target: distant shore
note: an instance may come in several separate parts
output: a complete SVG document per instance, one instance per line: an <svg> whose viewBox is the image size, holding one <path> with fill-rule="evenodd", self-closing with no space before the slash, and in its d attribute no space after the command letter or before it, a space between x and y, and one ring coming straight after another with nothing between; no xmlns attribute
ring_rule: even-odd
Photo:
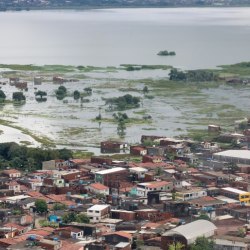
<svg viewBox="0 0 250 250"><path fill-rule="evenodd" d="M76 10L76 11L104 9L148 9L153 8L151 9L158 8L169 9L184 8L188 8L186 9L193 8L245 8L250 7L250 3L246 5L195 5L178 5L174 6L158 5L150 5L144 6L138 5L134 5L118 6L114 5L96 6L87 6L89 5L83 6L60 6L52 7L54 6L44 7L24 7L26 6L20 7L11 7L4 9L6 8L0 8L0 12L5 12L12 11L16 12L23 11L33 11L38 10L42 11L57 10Z"/></svg>

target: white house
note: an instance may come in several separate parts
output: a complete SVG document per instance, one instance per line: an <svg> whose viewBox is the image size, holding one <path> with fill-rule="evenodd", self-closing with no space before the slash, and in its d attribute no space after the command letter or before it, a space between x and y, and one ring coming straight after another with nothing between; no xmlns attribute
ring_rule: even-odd
<svg viewBox="0 0 250 250"><path fill-rule="evenodd" d="M146 197L148 193L148 192L153 191L166 191L171 192L171 191L173 188L173 184L172 182L160 181L155 181L151 182L139 183L137 186L137 195L139 196Z"/></svg>
<svg viewBox="0 0 250 250"><path fill-rule="evenodd" d="M149 171L145 168L139 167L132 167L134 168L130 168L129 171L130 173L135 174L138 176L138 179L144 179L145 177L145 173Z"/></svg>
<svg viewBox="0 0 250 250"><path fill-rule="evenodd" d="M100 183L93 183L91 184L86 188L92 193L97 194L109 195L109 187L106 186Z"/></svg>
<svg viewBox="0 0 250 250"><path fill-rule="evenodd" d="M89 218L91 223L96 223L101 221L101 220L109 217L110 209L110 205L94 205L88 209L87 210L87 215Z"/></svg>

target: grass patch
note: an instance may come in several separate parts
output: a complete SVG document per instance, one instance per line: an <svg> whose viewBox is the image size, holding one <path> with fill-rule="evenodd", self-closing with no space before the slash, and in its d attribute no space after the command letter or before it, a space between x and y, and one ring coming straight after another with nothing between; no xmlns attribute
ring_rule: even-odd
<svg viewBox="0 0 250 250"><path fill-rule="evenodd" d="M94 153L85 151L74 151L73 154L73 158L82 159L87 159L94 155Z"/></svg>
<svg viewBox="0 0 250 250"><path fill-rule="evenodd" d="M16 125L12 122L0 119L0 124L6 126L14 128L21 131L23 133L30 136L36 141L40 143L45 147L55 147L55 143L47 137L45 136L38 136L31 132L30 130Z"/></svg>

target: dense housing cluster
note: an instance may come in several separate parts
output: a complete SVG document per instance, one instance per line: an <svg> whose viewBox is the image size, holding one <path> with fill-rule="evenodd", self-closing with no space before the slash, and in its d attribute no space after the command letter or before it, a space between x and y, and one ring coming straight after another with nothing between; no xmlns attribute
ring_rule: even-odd
<svg viewBox="0 0 250 250"><path fill-rule="evenodd" d="M226 150L221 148L217 142L208 141L196 142L190 139L171 138L162 136L146 135L141 136L141 143L136 145L115 141L102 141L101 146L102 155L84 159L74 159L70 154L64 155L64 159L57 159L42 161L42 167L33 167L31 171L26 171L9 168L2 170L0 178L0 249L123 249L172 249L173 245L179 249L200 249L205 246L209 249L248 249L250 245L249 233L250 229L250 181L250 129L245 129L243 134L224 134L224 139L235 140L237 145L233 144ZM221 128L215 125L209 125L208 129L210 133L218 133ZM125 152L126 154L110 156L107 154Z"/></svg>

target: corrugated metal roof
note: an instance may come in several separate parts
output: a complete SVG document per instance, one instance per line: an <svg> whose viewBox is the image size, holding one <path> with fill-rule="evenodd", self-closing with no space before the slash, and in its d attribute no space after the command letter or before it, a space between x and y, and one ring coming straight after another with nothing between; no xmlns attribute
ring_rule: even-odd
<svg viewBox="0 0 250 250"><path fill-rule="evenodd" d="M198 220L184 225L182 225L164 233L163 236L171 236L176 234L177 235L181 235L187 239L188 243L192 243L197 237L205 235L210 232L216 230L217 228L212 222L205 220Z"/></svg>

